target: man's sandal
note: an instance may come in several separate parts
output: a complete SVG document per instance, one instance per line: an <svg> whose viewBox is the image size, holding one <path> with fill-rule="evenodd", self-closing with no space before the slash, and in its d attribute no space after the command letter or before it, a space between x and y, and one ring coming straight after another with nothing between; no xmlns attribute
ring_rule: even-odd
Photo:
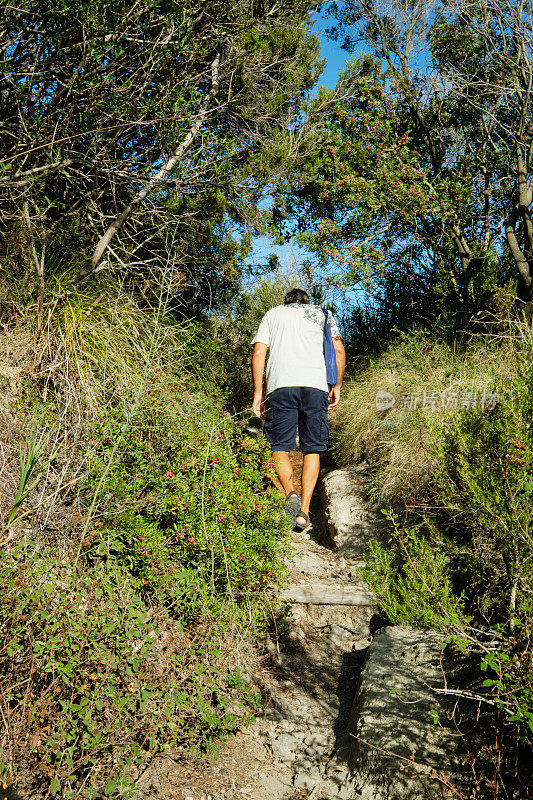
<svg viewBox="0 0 533 800"><path fill-rule="evenodd" d="M309 515L305 512L299 509L295 516L295 519L293 529L295 531L300 532L304 531L309 524L310 520L309 519ZM303 518L305 521L304 523L298 522L299 517Z"/></svg>
<svg viewBox="0 0 533 800"><path fill-rule="evenodd" d="M301 499L297 492L293 491L286 496L285 501L285 506L286 514L293 523L297 513L300 508Z"/></svg>

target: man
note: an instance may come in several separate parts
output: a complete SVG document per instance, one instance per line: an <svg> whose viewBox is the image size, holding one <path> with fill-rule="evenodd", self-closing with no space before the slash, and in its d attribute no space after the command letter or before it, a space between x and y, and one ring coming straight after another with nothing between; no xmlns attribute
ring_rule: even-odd
<svg viewBox="0 0 533 800"><path fill-rule="evenodd" d="M283 305L272 308L264 315L253 341L252 369L254 388L253 410L255 415L265 420L264 433L271 446L276 470L285 492L287 512L293 521L295 530L303 531L309 522L309 506L320 468L320 454L326 450L329 433L328 409L338 405L345 366L345 352L337 325L330 312L328 314L336 356L338 379L331 391L327 385L323 343L325 316L321 308L311 305L307 293L299 289L293 289L286 294ZM297 428L303 455L302 494L301 499L294 490L293 475L289 454L296 446L296 434ZM266 375L266 399L263 387L263 374L268 349L270 350Z"/></svg>

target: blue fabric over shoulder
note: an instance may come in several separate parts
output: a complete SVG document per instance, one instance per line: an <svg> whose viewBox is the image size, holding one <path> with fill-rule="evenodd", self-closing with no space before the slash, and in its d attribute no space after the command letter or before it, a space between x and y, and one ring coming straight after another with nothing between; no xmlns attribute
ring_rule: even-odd
<svg viewBox="0 0 533 800"><path fill-rule="evenodd" d="M326 372L327 382L330 389L337 383L337 372L336 355L331 330L331 325L328 316L328 311L324 308L322 308L325 317L324 326L324 355L326 367Z"/></svg>

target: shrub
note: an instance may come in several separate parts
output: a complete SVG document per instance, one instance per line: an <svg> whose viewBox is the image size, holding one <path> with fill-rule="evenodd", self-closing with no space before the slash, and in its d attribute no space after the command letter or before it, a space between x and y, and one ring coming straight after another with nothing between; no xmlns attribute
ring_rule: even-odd
<svg viewBox="0 0 533 800"><path fill-rule="evenodd" d="M496 734L508 737L509 723L518 725L518 739L529 736L533 730L533 659L530 645L533 611L530 592L533 578L533 445L532 412L533 338L529 330L519 326L508 330L506 336L471 342L471 350L451 362L450 369L465 376L470 368L470 387L489 387L497 402L472 404L436 414L430 408L419 411L420 439L428 469L423 488L403 482L403 525L399 525L391 509L388 513L394 523L390 550L374 545L363 572L392 622L446 631L478 652L479 671L476 685L479 701L497 707L508 728ZM400 424L388 427L388 446L374 452L377 476L390 476L395 437L402 437ZM420 372L413 384L422 387L435 362L427 361L428 371L419 360L415 365ZM381 419L374 423L379 430L390 417L396 423L400 413L381 412ZM413 472L404 464L413 484Z"/></svg>
<svg viewBox="0 0 533 800"><path fill-rule="evenodd" d="M2 675L2 711L7 728L0 754L0 775L6 785L24 776L24 789L29 796L59 795L65 798L125 797L133 788L141 766L159 751L208 744L215 735L234 729L248 718L256 700L237 670L228 670L214 640L196 639L185 632L181 623L167 608L143 603L127 571L114 560L99 568L74 570L70 564L60 567L53 553L32 551L32 542L27 542L8 553L3 551L0 566L0 585L2 590L0 664Z"/></svg>
<svg viewBox="0 0 533 800"><path fill-rule="evenodd" d="M467 341L446 342L440 334L413 333L403 335L388 351L372 362L367 369L345 384L335 423L334 448L340 463L348 464L366 457L372 469L372 495L378 501L402 508L405 502L413 503L423 495L430 482L433 470L432 455L427 448L431 438L428 428L449 416L452 410L450 399L457 398L458 409L473 395L479 400L497 390L504 376L513 376L519 368L518 352L510 337L477 337ZM379 390L388 391L396 401L390 409L377 411L376 396Z"/></svg>
<svg viewBox="0 0 533 800"><path fill-rule="evenodd" d="M440 528L445 524L449 537L456 538L458 531L468 546L460 549L463 566L477 586L490 587L489 596L482 599L485 613L489 612L489 604L497 605L496 617L508 621L511 632L522 615L530 613L526 591L533 578L531 558L533 551L533 445L524 406L528 398L508 392L503 394L497 408L487 412L476 409L469 409L446 420L443 426L434 431L433 457L436 466L433 481L433 488L446 512Z"/></svg>
<svg viewBox="0 0 533 800"><path fill-rule="evenodd" d="M165 373L157 384L154 380L139 405L138 412L125 430L121 417L103 419L96 432L98 444L86 488L91 491L101 482L97 525L84 540L87 557L103 556L119 558L128 568L143 592L166 596L171 604L180 596L185 607L193 612L193 596L200 591L226 598L239 605L279 579L283 572L281 557L287 552L286 538L279 535L285 521L281 499L271 488L268 474L272 472L271 456L264 440L239 436L234 422L213 398L188 392L181 381ZM196 576L190 599L182 598L184 589L174 577L182 569Z"/></svg>
<svg viewBox="0 0 533 800"><path fill-rule="evenodd" d="M464 597L457 597L453 586L453 564L444 550L438 547L416 528L402 528L390 512L389 518L393 525L393 539L395 547L385 547L379 543L372 543L361 573L380 600L380 607L392 624L408 625L445 632L452 635L458 640L462 637L470 621L464 610Z"/></svg>
<svg viewBox="0 0 533 800"><path fill-rule="evenodd" d="M234 419L224 410L223 367L216 355L220 346L199 323L178 323L162 308L143 311L133 298L109 293L95 297L75 295L49 316L48 341L39 343L38 379L0 416L0 425L13 416L27 432L37 429L47 444L31 465L33 479L18 454L19 439L9 438L8 468L23 467L18 495L3 495L2 512L10 530L1 540L0 589L5 599L0 612L0 704L5 727L0 752L0 780L13 784L21 796L75 798L128 797L141 770L161 751L185 752L206 747L218 736L239 726L255 709L258 700L238 666L267 621L277 614L271 591L284 578L288 540L282 499L269 483L270 455L263 439L242 438Z"/></svg>

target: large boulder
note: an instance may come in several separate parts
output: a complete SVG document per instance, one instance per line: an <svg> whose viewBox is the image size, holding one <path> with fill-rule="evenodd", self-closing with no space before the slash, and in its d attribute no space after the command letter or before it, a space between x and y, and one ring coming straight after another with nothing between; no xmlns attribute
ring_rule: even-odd
<svg viewBox="0 0 533 800"><path fill-rule="evenodd" d="M325 470L321 472L319 487L325 517L324 526L328 543L333 545L340 555L348 559L359 560L367 550L370 542L382 537L385 529L385 521L383 515L369 506L364 487L364 465L343 469Z"/></svg>
<svg viewBox="0 0 533 800"><path fill-rule="evenodd" d="M460 755L461 737L450 718L453 705L447 696L436 693L432 689L443 687L443 637L409 628L395 626L379 629L368 650L351 714L349 728L352 739L348 762L355 782L353 797L359 800L424 800L468 795L469 775Z"/></svg>

